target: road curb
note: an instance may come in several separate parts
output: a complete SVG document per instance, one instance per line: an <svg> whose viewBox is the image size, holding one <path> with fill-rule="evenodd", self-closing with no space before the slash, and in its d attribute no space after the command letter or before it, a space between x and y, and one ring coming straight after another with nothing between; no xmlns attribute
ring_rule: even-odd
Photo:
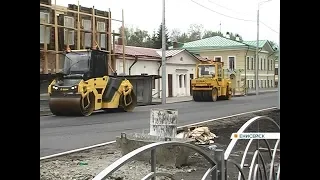
<svg viewBox="0 0 320 180"><path fill-rule="evenodd" d="M256 95L256 93L255 92L251 92L245 95L235 95L232 97L236 97L251 96ZM260 94L265 94L269 93L278 92L278 90L272 90L268 91L264 91L258 93Z"/></svg>
<svg viewBox="0 0 320 180"><path fill-rule="evenodd" d="M40 111L40 117L45 116L50 116L53 114L49 111ZM235 95L231 97L240 97L251 96L255 95L254 91L253 93L249 93L246 95ZM174 102L166 103L169 104L177 103L188 102L193 101L192 99L190 100L186 100ZM279 91L277 90L269 90L271 91L259 92L261 94L265 94ZM147 106L161 105L161 104L160 102L160 104L156 104L144 105ZM45 100L39 100L42 101L47 101ZM44 114L41 114L42 113Z"/></svg>
<svg viewBox="0 0 320 180"><path fill-rule="evenodd" d="M51 116L53 114L49 111L40 111L40 117L45 116Z"/></svg>

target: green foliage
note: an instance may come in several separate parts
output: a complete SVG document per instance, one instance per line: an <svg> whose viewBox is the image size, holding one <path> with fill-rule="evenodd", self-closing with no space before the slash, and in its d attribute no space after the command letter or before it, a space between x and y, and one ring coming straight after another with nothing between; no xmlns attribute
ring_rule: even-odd
<svg viewBox="0 0 320 180"><path fill-rule="evenodd" d="M155 31L150 34L148 31L137 28L125 28L126 45L131 46L143 47L161 49L162 45L162 25L161 23L156 33ZM191 24L188 30L188 32L182 32L178 29L174 29L172 30L170 36L167 27L165 28L166 30L166 48L167 50L169 46L171 46L173 41L178 41L176 42L184 43L215 36L218 36L225 37L222 32L218 31L208 30L204 30L202 25L196 24ZM235 34L231 33L230 34L230 39L235 40L236 40L236 38ZM239 34L240 42L244 41L243 40L242 38ZM121 28L120 27L119 32L121 32Z"/></svg>

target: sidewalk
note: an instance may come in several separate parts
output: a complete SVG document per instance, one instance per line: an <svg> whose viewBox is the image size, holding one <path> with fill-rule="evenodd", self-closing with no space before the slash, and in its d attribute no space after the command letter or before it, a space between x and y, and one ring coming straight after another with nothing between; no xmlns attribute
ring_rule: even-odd
<svg viewBox="0 0 320 180"><path fill-rule="evenodd" d="M166 103L170 104L171 103L184 102L188 101L192 101L192 96L183 96L179 97L167 97L166 99ZM261 94L273 92L277 92L279 90L276 88L269 88L271 89L267 88L269 89L261 89L259 90L259 94ZM255 90L249 90L247 96L250 96L255 95ZM160 104L161 100L160 98L159 98L153 98L153 102L159 102ZM237 93L232 97L240 97L245 95L239 94L241 93Z"/></svg>
<svg viewBox="0 0 320 180"><path fill-rule="evenodd" d="M190 101L192 100L192 96L182 96L180 97L168 97L167 99L167 103L172 103L179 102ZM279 90L276 88L270 88L266 89L259 89L259 93L261 94L271 92L276 92ZM44 101L49 99L49 97L47 93L43 93L45 94L40 94L40 101ZM250 89L249 91L248 89L248 94L246 95L255 95L255 91L254 89ZM161 99L157 98L153 98L153 102L161 102ZM243 94L237 93L233 96L235 97L244 96L242 95Z"/></svg>

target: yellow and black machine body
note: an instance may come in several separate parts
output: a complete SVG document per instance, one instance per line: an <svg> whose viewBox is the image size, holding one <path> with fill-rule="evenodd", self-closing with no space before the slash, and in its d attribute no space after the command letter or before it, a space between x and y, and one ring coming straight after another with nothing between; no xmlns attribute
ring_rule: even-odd
<svg viewBox="0 0 320 180"><path fill-rule="evenodd" d="M71 51L65 54L64 64L62 72L56 74L56 76L48 87L48 92L50 97L49 102L50 109L53 114L59 116L89 116L96 110L112 110L131 111L136 107L137 101L136 95L134 94L133 87L129 80L113 75L108 75L108 62L107 60L108 56L107 52L100 50L77 50L75 51Z"/></svg>
<svg viewBox="0 0 320 180"><path fill-rule="evenodd" d="M197 65L196 70L196 78L191 80L192 91L193 95L193 100L196 101L216 101L220 99L224 99L227 100L231 99L232 94L231 87L231 83L230 79L226 78L224 78L223 63L224 62L212 61L206 61L208 62L201 63Z"/></svg>

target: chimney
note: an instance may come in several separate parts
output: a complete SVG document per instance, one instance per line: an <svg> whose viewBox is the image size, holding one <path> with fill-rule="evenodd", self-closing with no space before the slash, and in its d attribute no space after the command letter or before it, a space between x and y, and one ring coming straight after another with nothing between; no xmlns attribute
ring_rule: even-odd
<svg viewBox="0 0 320 180"><path fill-rule="evenodd" d="M238 34L236 34L236 41L240 41L240 38Z"/></svg>
<svg viewBox="0 0 320 180"><path fill-rule="evenodd" d="M173 48L178 48L178 42L177 41L173 41Z"/></svg>
<svg viewBox="0 0 320 180"><path fill-rule="evenodd" d="M123 41L121 37L118 38L118 43L116 44L120 45L123 45Z"/></svg>
<svg viewBox="0 0 320 180"><path fill-rule="evenodd" d="M226 34L226 38L230 39L230 33L228 31Z"/></svg>

